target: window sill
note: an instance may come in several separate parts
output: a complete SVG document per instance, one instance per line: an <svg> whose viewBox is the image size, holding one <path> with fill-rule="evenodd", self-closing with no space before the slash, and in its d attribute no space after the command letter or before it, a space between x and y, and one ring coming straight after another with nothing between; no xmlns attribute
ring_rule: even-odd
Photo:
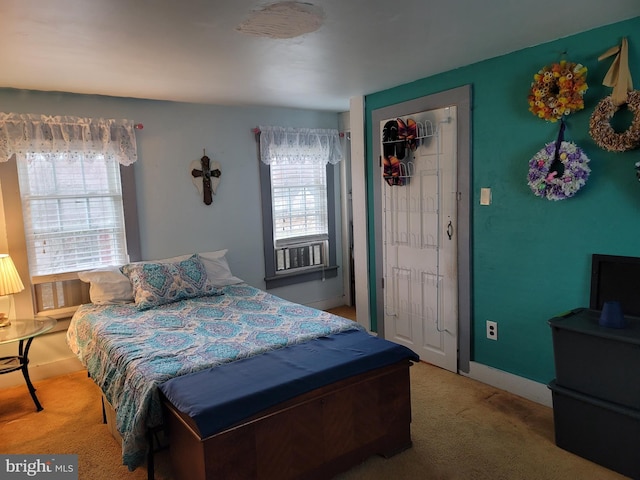
<svg viewBox="0 0 640 480"><path fill-rule="evenodd" d="M333 278L337 276L338 266L334 264L334 266L307 269L297 272L285 273L272 276L265 278L266 286L266 290L295 284L317 280L322 280L328 278Z"/></svg>
<svg viewBox="0 0 640 480"><path fill-rule="evenodd" d="M79 304L74 306L55 309L42 310L36 314L36 318L39 317L50 317L59 320L71 318L78 308Z"/></svg>
<svg viewBox="0 0 640 480"><path fill-rule="evenodd" d="M79 307L77 306L53 310L47 310L39 312L35 315L35 319L48 317L57 319L57 323L55 327L46 333L48 334L67 330L70 324L71 318L77 309Z"/></svg>

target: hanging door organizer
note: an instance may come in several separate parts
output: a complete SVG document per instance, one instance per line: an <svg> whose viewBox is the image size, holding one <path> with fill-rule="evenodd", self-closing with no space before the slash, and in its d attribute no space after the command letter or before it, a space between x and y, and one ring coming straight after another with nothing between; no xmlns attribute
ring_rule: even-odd
<svg viewBox="0 0 640 480"><path fill-rule="evenodd" d="M413 174L414 163L410 160L406 160L407 155L411 155L421 151L426 152L426 148L432 138L437 134L434 129L433 124L430 120L415 121L410 117L400 117L385 123L382 136L382 161L384 166L383 175L388 184L403 185Z"/></svg>

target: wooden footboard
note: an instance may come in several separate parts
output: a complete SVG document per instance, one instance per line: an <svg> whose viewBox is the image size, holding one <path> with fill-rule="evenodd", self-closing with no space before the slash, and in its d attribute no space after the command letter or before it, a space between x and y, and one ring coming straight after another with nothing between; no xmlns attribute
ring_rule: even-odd
<svg viewBox="0 0 640 480"><path fill-rule="evenodd" d="M221 432L204 439L200 436L194 422L164 398L165 417L172 468L176 480L253 479L267 480L310 479L327 479L356 465L373 455L391 456L411 446L410 428L411 414L409 371L410 361L404 360L395 364L346 379L299 396L267 410Z"/></svg>

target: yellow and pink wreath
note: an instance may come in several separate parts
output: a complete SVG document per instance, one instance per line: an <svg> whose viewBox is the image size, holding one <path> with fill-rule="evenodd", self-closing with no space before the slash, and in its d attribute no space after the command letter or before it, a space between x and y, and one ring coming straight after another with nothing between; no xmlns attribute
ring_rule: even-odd
<svg viewBox="0 0 640 480"><path fill-rule="evenodd" d="M552 122L555 122L563 117L584 108L583 96L588 87L586 81L587 68L580 64L564 61L543 67L535 74L528 97L530 111L539 118Z"/></svg>

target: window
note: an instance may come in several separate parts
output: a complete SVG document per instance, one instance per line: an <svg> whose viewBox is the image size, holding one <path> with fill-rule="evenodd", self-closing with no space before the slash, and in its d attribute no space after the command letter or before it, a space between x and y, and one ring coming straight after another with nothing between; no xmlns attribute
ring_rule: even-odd
<svg viewBox="0 0 640 480"><path fill-rule="evenodd" d="M326 166L318 163L310 163L289 165L276 162L270 164L270 171L272 214L276 259L276 272L304 268L320 265L327 266L328 226L327 195L327 181Z"/></svg>
<svg viewBox="0 0 640 480"><path fill-rule="evenodd" d="M316 279L337 276L335 242L334 166L329 161L330 153L334 154L335 164L341 157L337 131L286 129L279 127L260 127L261 171L266 285L270 288ZM334 150L334 141L338 142L338 148Z"/></svg>
<svg viewBox="0 0 640 480"><path fill-rule="evenodd" d="M76 272L110 265L127 264L131 245L136 259L139 251L133 168L122 167L136 161L136 147L133 123L126 121L13 114L0 114L0 156L7 158L15 156L17 177L23 217L24 237L34 298L35 311L55 315L68 315L78 304L89 302L88 285L77 279ZM127 239L125 223L133 230L130 244Z"/></svg>
<svg viewBox="0 0 640 480"><path fill-rule="evenodd" d="M26 246L32 283L34 287L36 312L57 310L89 302L87 285L75 278L75 272L112 265L128 263L120 172L120 165L112 158L99 154L88 157L76 152L72 161L66 153L38 153L26 153L26 162L18 162L18 173L24 221Z"/></svg>
<svg viewBox="0 0 640 480"><path fill-rule="evenodd" d="M111 265L123 264L128 262L119 165L115 160L104 155L96 155L88 159L80 154L71 162L65 153L27 153L27 161L17 163L25 227L25 234L31 277L35 284L40 277L55 274L78 271Z"/></svg>

